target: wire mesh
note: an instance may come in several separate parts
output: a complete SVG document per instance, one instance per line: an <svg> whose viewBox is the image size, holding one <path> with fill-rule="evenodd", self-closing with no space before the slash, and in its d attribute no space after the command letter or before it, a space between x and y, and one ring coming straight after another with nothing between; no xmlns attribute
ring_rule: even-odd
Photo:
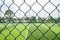
<svg viewBox="0 0 60 40"><path fill-rule="evenodd" d="M0 40L60 40L60 0L0 0Z"/></svg>

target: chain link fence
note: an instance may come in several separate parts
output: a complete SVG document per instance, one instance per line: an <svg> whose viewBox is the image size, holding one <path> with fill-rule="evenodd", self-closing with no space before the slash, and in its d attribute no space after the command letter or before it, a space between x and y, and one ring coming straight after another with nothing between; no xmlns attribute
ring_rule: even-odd
<svg viewBox="0 0 60 40"><path fill-rule="evenodd" d="M60 0L0 0L0 40L60 40Z"/></svg>

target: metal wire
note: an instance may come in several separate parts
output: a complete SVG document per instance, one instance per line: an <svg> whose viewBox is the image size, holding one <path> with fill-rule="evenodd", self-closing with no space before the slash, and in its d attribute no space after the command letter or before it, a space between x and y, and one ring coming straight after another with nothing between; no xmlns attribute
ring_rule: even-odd
<svg viewBox="0 0 60 40"><path fill-rule="evenodd" d="M27 2L27 0L10 0L8 1L8 0L0 0L1 4L0 4L0 25L3 25L4 26L2 29L0 29L0 37L2 35L3 36L3 39L2 40L10 40L10 39L8 39L10 35L12 37L12 40L21 40L22 38L24 38L24 40L60 40L60 37L58 37L59 36L60 32L58 33L57 34L51 29L53 26L58 25L60 27L60 24L59 23L60 23L60 21L59 21L60 19L56 19L51 16L51 15L54 11L58 11L58 17L57 18L59 18L60 8L59 8L60 7L60 3L58 4L56 6L54 2L52 2L53 0L46 0L45 4L41 4L39 0L35 0L34 2L29 5L29 3ZM43 25L44 27L47 26L48 28L45 32L42 32L41 29L39 29L39 27L43 27L41 25ZM37 38L33 35L35 32L38 33L38 32L35 31L39 31L39 33L41 33L40 37ZM22 33L26 30L27 30L29 35L26 37ZM48 38L49 35L48 33L51 32L54 36L53 38ZM18 25L19 25L19 27L21 27L21 25L24 26L25 28L22 29L22 31L20 31L20 29L17 28ZM46 18L41 18L40 15L38 14L43 13L43 16L46 15L47 17ZM31 25L33 25L32 27L36 28L32 32L30 30L32 30L30 29ZM9 33L7 33L7 35L5 35L4 30L7 30ZM11 13L14 13L10 15L8 12L5 11L10 10ZM15 34L14 32L16 31L17 33L19 33L19 34L16 34L17 36L16 37L14 35ZM13 27L11 30L9 30L10 28L8 28L10 24L10 27L11 27L12 24L12 27ZM30 13L34 13L32 17ZM18 1L18 2L21 1L21 3L18 3L18 4L16 3ZM18 37L21 38L21 39L17 39ZM38 6L38 8L35 7L35 6ZM16 15L20 16L19 18ZM51 18L51 20L50 19L48 20L48 18ZM48 23L52 23L48 25ZM7 5L7 3L10 5ZM29 26L29 29L27 28ZM45 35L48 34L48 36ZM41 0L42 2L43 3L43 1ZM9 1L11 2L9 3ZM45 13L47 13L47 15ZM20 15L22 15L21 17ZM51 25L50 27L49 25ZM0 40L2 39L0 38ZM59 0L56 0L59 1ZM50 9L49 9L50 6ZM8 16L7 13L8 13ZM56 30L59 31L59 30ZM11 7L13 7L11 8ZM5 9L5 8L7 8ZM19 13L17 14L17 13ZM38 25L38 24L40 24ZM14 31L14 30L16 30ZM36 35L36 36L38 36ZM43 38L45 38L43 39ZM44 0L45 1L45 0ZM16 2L15 1L16 1ZM13 5L13 6L12 5ZM14 10L13 10L14 9ZM6 13L6 14L5 13ZM20 13L20 14L19 14ZM47 15L48 15L48 16ZM30 16L30 17L29 16ZM15 18L14 18L15 17ZM51 24L52 24L52 25ZM30 25L30 26L29 25ZM44 26L45 25L45 26ZM43 28L44 29L44 28ZM29 29L30 29L30 30ZM14 32L13 31L14 31ZM30 34L29 33L30 33ZM21 38L22 37L22 38ZM31 38L32 37L32 38ZM56 39L55 39L56 38Z"/></svg>

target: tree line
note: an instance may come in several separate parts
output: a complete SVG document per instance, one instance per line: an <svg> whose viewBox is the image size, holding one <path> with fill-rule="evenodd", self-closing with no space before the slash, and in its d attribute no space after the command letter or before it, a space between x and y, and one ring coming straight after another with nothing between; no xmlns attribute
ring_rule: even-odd
<svg viewBox="0 0 60 40"><path fill-rule="evenodd" d="M48 18L43 18L39 17L37 18L34 16L29 17L25 17L21 19L22 18L14 18L15 14L10 10L7 10L4 15L4 17L0 17L0 23L1 23L5 22L3 23L10 22L14 22L12 23L17 22L39 22L44 23L42 22L51 23L60 23L60 17L56 18L52 18L50 15Z"/></svg>

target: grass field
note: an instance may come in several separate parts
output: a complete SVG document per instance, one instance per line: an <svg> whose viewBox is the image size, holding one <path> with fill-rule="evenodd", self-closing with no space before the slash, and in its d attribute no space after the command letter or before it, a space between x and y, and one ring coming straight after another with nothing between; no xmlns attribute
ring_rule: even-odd
<svg viewBox="0 0 60 40"><path fill-rule="evenodd" d="M32 23L29 24L29 23L23 23L23 24L19 23L18 24L17 23L14 23L12 24L10 23L8 24L8 23L0 23L0 30L2 30L5 27L5 29L2 32L0 32L0 40L4 40L6 38L6 40L15 40L16 39L16 40L25 40L27 38L27 40L47 40L48 39L48 40L52 40L54 38L54 40L59 40L58 38L60 38L60 34L58 34L60 32L60 26L58 24L53 25L54 23L46 23L46 24L43 23L41 24L41 23L34 23L34 24ZM57 36L55 36L56 34ZM49 27L50 27L50 30ZM48 24L46 25L46 24ZM39 25L41 25L39 26ZM49 30L47 31L47 30ZM46 39L46 38L48 38ZM48 26L47 26L48 25ZM53 26L52 25L53 25ZM53 31L53 32L52 32ZM44 34L44 35L43 35ZM58 35L57 34L58 34ZM54 37L55 37L55 38ZM40 38L40 39L39 39Z"/></svg>

